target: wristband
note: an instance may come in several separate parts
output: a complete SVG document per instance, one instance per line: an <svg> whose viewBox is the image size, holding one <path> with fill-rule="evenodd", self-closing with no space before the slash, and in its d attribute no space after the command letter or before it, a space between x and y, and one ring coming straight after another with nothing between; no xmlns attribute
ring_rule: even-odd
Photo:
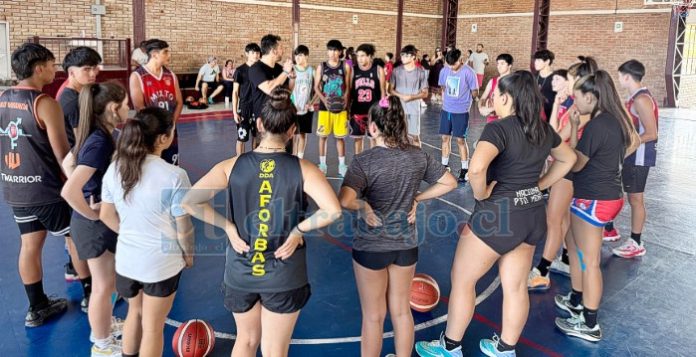
<svg viewBox="0 0 696 357"><path fill-rule="evenodd" d="M308 233L304 231L302 231L299 227L299 225L295 227L296 230L302 234L305 235Z"/></svg>

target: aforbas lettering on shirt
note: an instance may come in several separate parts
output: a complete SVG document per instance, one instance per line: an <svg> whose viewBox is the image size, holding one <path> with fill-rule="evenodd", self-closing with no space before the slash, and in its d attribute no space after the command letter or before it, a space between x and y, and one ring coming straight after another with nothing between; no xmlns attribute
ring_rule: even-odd
<svg viewBox="0 0 696 357"><path fill-rule="evenodd" d="M255 240L253 247L254 253L251 261L252 265L252 275L260 277L266 275L265 265L266 259L264 254L268 248L268 239L269 223L271 219L271 212L268 208L272 195L272 185L270 179L274 178L273 171L275 168L275 161L271 159L261 161L260 170L258 177L262 180L259 189L259 209L257 214L258 222L258 235Z"/></svg>
<svg viewBox="0 0 696 357"><path fill-rule="evenodd" d="M532 203L540 202L543 198L543 195L537 186L532 188L519 190L515 192L514 202L514 206L519 207L528 205Z"/></svg>
<svg viewBox="0 0 696 357"><path fill-rule="evenodd" d="M40 183L42 182L42 178L40 175L26 176L11 175L0 173L0 178L1 176L2 181L10 183L25 184Z"/></svg>

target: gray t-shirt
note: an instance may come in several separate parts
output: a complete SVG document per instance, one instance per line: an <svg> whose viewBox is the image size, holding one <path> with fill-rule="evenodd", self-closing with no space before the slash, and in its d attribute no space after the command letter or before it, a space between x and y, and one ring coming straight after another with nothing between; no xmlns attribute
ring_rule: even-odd
<svg viewBox="0 0 696 357"><path fill-rule="evenodd" d="M369 227L363 219L358 220L354 236L353 249L360 251L381 252L411 249L418 245L415 226L407 223L407 217L422 180L433 185L445 174L446 169L440 162L419 148L412 146L404 150L377 146L354 157L342 184L356 191L359 198L367 202L382 220L382 227Z"/></svg>
<svg viewBox="0 0 696 357"><path fill-rule="evenodd" d="M412 95L417 94L421 91L429 87L426 74L422 68L416 67L414 70L408 71L402 66L394 68L394 69L390 79L390 83L396 91L402 94ZM406 115L419 117L421 111L420 100L414 100L407 103L401 101Z"/></svg>

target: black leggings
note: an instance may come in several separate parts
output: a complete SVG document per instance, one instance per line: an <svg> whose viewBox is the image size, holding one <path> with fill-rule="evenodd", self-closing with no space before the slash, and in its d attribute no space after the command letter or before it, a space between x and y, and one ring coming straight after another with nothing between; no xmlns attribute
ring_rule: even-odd
<svg viewBox="0 0 696 357"><path fill-rule="evenodd" d="M225 90L225 97L231 98L232 97L233 87L234 82L232 81L224 81L221 83L223 83Z"/></svg>

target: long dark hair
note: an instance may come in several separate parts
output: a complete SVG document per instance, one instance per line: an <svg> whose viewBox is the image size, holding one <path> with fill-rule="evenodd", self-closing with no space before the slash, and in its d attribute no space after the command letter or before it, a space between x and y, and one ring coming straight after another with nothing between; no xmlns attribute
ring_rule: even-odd
<svg viewBox="0 0 696 357"><path fill-rule="evenodd" d="M85 85L82 89L79 95L79 122L76 135L76 141L72 151L76 161L81 148L88 137L96 130L101 130L106 137L111 137L111 133L108 128L110 126L106 110L109 103L117 103L117 110L119 109L126 97L126 91L124 87L116 82L105 82Z"/></svg>
<svg viewBox="0 0 696 357"><path fill-rule="evenodd" d="M627 148L632 144L635 139L634 135L636 131L632 123L631 118L622 102L611 76L605 70L598 70L594 74L582 77L575 85L574 90L578 90L584 94L591 93L597 99L597 103L591 115L593 118L598 111L608 113L620 123L622 130L624 147Z"/></svg>
<svg viewBox="0 0 696 357"><path fill-rule="evenodd" d="M296 123L295 119L296 109L290 100L291 93L288 89L281 87L277 87L272 90L262 109L261 120L265 131L271 134L278 135L286 134L289 129Z"/></svg>
<svg viewBox="0 0 696 357"><path fill-rule="evenodd" d="M369 112L369 121L374 122L384 138L385 144L389 147L395 147L403 150L407 148L410 144L408 137L408 128L404 111L399 98L394 96L387 97L388 105L386 109L380 105L383 100L372 105Z"/></svg>
<svg viewBox="0 0 696 357"><path fill-rule="evenodd" d="M519 120L528 142L534 145L540 145L551 132L550 126L541 120L540 116L543 109L543 97L539 90L537 82L534 76L531 72L524 70L518 70L507 76L500 78L498 82L498 89L501 94L507 94L512 97L516 120Z"/></svg>
<svg viewBox="0 0 696 357"><path fill-rule="evenodd" d="M154 151L157 138L161 135L169 135L173 129L174 123L172 114L164 109L156 107L145 108L138 112L133 120L129 120L125 125L121 133L118 141L115 162L121 176L121 183L124 190L124 200L130 192L140 181L142 165L147 155Z"/></svg>

